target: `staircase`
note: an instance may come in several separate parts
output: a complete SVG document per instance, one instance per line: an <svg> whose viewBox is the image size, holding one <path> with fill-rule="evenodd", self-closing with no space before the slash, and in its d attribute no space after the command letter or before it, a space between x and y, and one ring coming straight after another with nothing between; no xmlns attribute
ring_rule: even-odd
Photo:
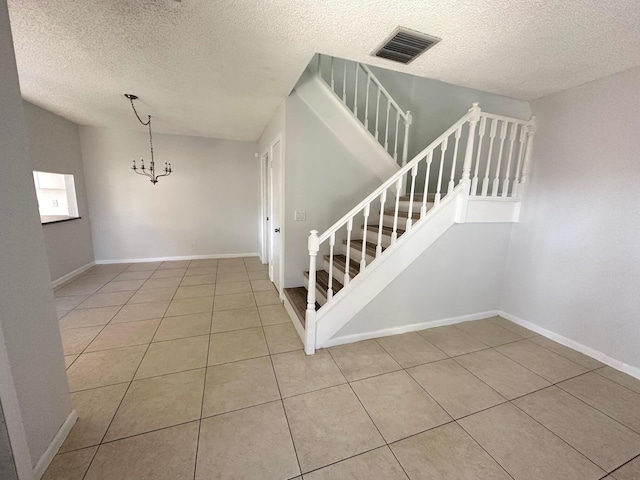
<svg viewBox="0 0 640 480"><path fill-rule="evenodd" d="M304 287L285 289L285 304L303 340L308 355L323 345L452 225L467 222L517 222L529 171L535 119L527 121L483 112L475 102L466 114L410 161L405 160L410 120L409 113L403 139L398 134L402 111L369 69L359 64L350 70L345 60L340 83L335 81L334 63L332 58L328 72L322 66L322 57L318 57L317 77L322 80L327 90L345 105L352 116L356 118L364 135L373 136L389 156L403 166L390 176L373 192L322 234L313 229L308 239L309 269L304 274ZM359 71L366 73L366 94L361 98L359 92ZM386 94L389 98L381 111L380 101ZM371 111L375 111L375 127L371 126ZM402 156L398 156L398 145L405 145ZM378 92L371 96L371 85L376 86ZM347 71L353 72L354 78L350 83ZM394 126L392 107L397 109ZM362 104L358 110L359 99L364 102L364 115ZM377 102L372 106L368 105L371 98ZM384 135L378 134L384 124ZM349 84L353 90L349 97ZM328 83L323 75L329 75Z"/></svg>

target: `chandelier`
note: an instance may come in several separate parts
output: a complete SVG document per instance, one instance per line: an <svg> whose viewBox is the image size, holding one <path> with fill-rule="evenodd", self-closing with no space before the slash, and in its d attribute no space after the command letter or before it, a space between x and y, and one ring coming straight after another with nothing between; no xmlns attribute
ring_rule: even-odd
<svg viewBox="0 0 640 480"><path fill-rule="evenodd" d="M148 127L149 133L150 148L151 156L150 165L148 169L144 166L144 159L140 159L141 166L137 168L135 158L133 162L132 170L137 174L146 176L150 179L151 183L155 185L160 177L169 176L172 172L172 168L170 163L165 162L164 173L156 175L155 170L154 153L153 148L151 126L151 117L149 114L147 122L143 121L138 114L134 105L133 101L139 98L136 95L130 94L123 95L129 100L136 117L141 124Z"/></svg>

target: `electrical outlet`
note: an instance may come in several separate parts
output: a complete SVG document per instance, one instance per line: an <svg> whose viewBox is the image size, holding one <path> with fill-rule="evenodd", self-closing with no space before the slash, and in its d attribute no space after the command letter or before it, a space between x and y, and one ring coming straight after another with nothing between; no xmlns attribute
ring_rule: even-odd
<svg viewBox="0 0 640 480"><path fill-rule="evenodd" d="M306 211L304 210L295 210L294 213L294 221L306 221Z"/></svg>
<svg viewBox="0 0 640 480"><path fill-rule="evenodd" d="M55 199L53 200L52 201L52 206L54 207L58 207L58 201L59 200Z"/></svg>

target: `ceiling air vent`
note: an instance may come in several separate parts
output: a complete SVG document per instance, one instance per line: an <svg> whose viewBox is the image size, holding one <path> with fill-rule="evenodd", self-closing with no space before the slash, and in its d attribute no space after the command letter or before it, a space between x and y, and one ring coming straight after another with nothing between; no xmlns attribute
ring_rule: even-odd
<svg viewBox="0 0 640 480"><path fill-rule="evenodd" d="M390 37L379 48L374 51L373 55L405 64L409 63L440 41L440 39L429 35L403 28L398 27Z"/></svg>

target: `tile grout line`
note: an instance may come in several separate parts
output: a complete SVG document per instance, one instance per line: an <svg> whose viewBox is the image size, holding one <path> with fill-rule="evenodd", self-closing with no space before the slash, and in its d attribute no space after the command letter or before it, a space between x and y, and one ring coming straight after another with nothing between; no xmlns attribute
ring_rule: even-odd
<svg viewBox="0 0 640 480"><path fill-rule="evenodd" d="M193 479L196 480L199 447L203 415L203 411L206 392L208 372L208 364L211 347L211 334L213 318L213 305L215 302L215 291L217 288L214 283L214 298L212 302L212 309L209 322L209 332L207 342L207 353L204 368L204 376L203 389L201 401L200 412L198 422L198 430L196 440L196 446L193 469ZM217 270L216 271L216 281L217 279Z"/></svg>
<svg viewBox="0 0 640 480"><path fill-rule="evenodd" d="M122 405L127 394L130 389L135 377L151 345L151 341L147 346L147 347L143 355L142 355L130 382L129 382L125 391L106 429L98 446L96 453L88 465L82 478L84 480L90 469L97 455L97 453L104 441L108 432L111 427L116 416ZM159 322L154 333L151 338L154 336L161 323ZM158 269L156 268L154 272Z"/></svg>
<svg viewBox="0 0 640 480"><path fill-rule="evenodd" d="M293 434L291 428L290 422L287 413L284 403L284 401L278 379L273 362L271 351L267 340L261 313L260 314L260 309L256 307L257 309L262 331L269 354L268 356L279 393L280 401L288 428L291 441L298 466L300 477L303 474L301 465ZM252 291L254 298L254 302L256 302L255 293L252 285Z"/></svg>
<svg viewBox="0 0 640 480"><path fill-rule="evenodd" d="M576 452L590 463L596 467L601 470L607 474L607 470L602 467L596 463L575 447L569 443L557 434L548 428L539 421L534 417L519 407L511 401L509 403L532 420L537 424L548 431L558 439L569 447Z"/></svg>

